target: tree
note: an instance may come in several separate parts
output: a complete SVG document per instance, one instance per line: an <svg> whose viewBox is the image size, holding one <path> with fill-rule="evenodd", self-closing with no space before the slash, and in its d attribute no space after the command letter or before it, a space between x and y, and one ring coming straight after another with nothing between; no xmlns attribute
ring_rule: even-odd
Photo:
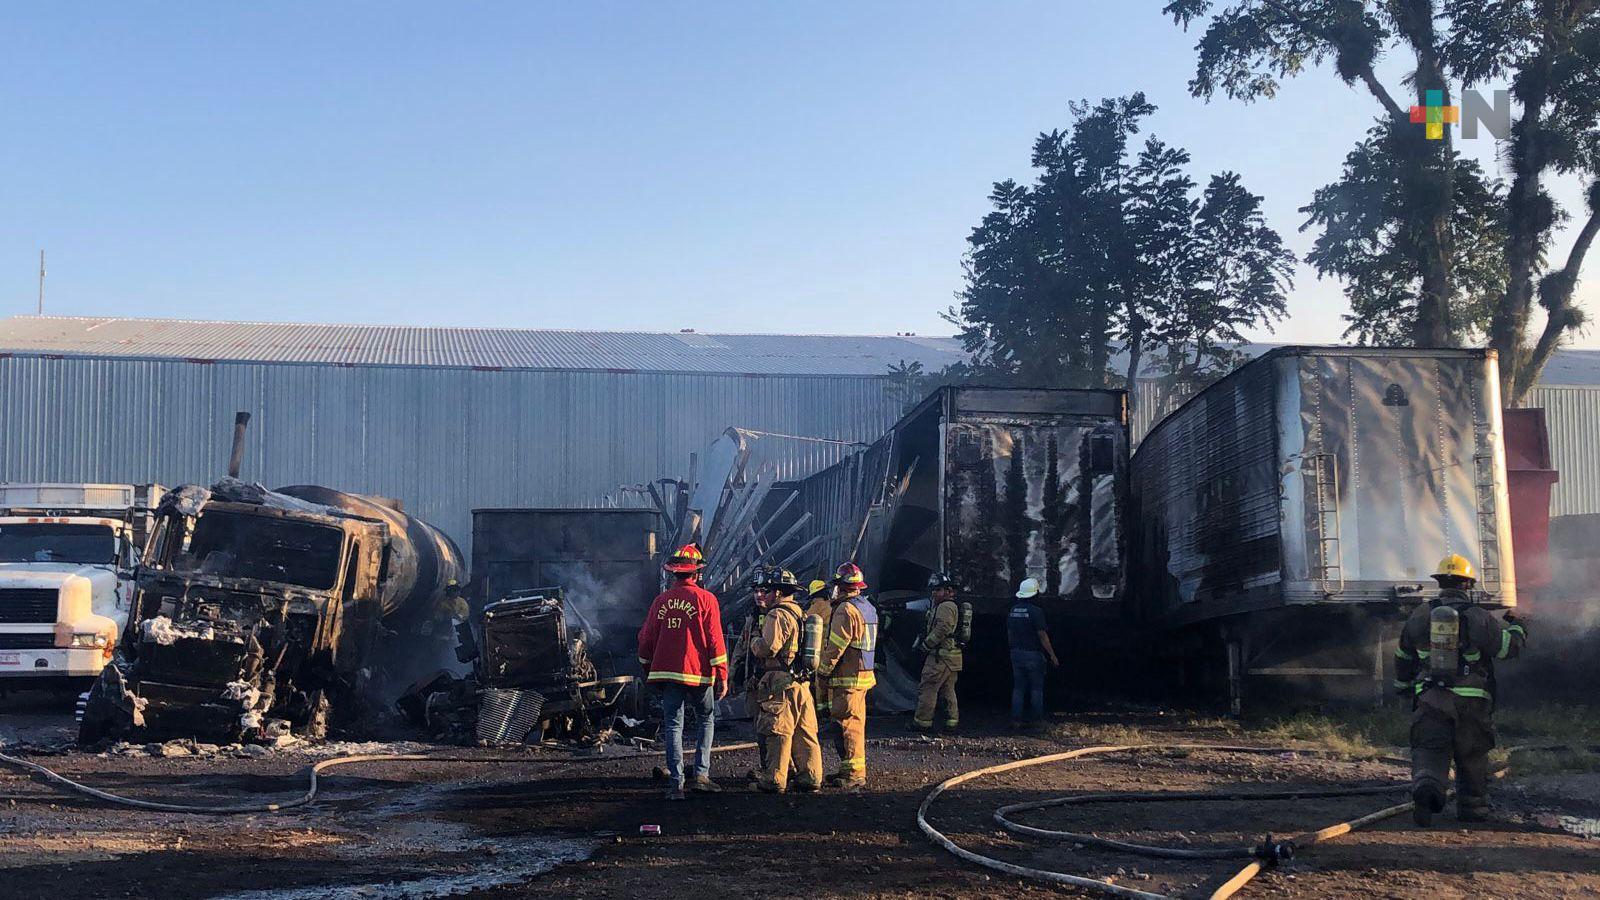
<svg viewBox="0 0 1600 900"><path fill-rule="evenodd" d="M1235 173L1218 174L1198 200L1195 183L1185 172L1190 156L1151 137L1132 160L1130 141L1154 110L1141 93L1091 106L1075 104L1073 128L1041 135L1034 145L1033 163L1040 173L1031 187L1009 180L996 184L990 198L995 207L970 234L966 285L947 317L957 325L971 360L967 375L991 382L1090 387L1133 381L1142 373L1144 354L1161 347L1165 366L1174 377L1192 377L1210 369L1249 328L1281 317L1293 259L1260 214L1260 198L1246 192ZM1115 350L1127 351L1127 369L1114 375L1109 364Z"/></svg>
<svg viewBox="0 0 1600 900"><path fill-rule="evenodd" d="M1239 362L1234 348L1245 339L1244 329L1280 320L1286 313L1285 295L1291 283L1294 259L1275 230L1268 226L1260 209L1263 198L1244 189L1237 173L1226 172L1212 177L1195 217L1191 258L1196 271L1193 284L1173 310L1160 337L1169 348L1178 348L1183 358L1185 380L1194 380L1200 376L1225 373Z"/></svg>
<svg viewBox="0 0 1600 900"><path fill-rule="evenodd" d="M1175 314L1189 299L1203 264L1193 253L1192 236L1198 204L1192 195L1197 185L1183 170L1191 161L1188 153L1151 138L1142 150L1131 175L1128 212L1134 267L1123 311L1121 337L1128 354L1125 382L1131 387L1144 370L1144 352L1163 340L1178 340L1173 327Z"/></svg>
<svg viewBox="0 0 1600 900"><path fill-rule="evenodd" d="M1163 8L1184 28L1205 19L1191 93L1209 99L1219 92L1246 101L1273 97L1281 81L1325 61L1343 81L1371 93L1381 111L1374 133L1347 160L1344 179L1319 194L1307 211L1332 239L1311 255L1320 272L1342 276L1351 284L1354 317L1379 322L1375 332L1390 337L1402 334L1418 346L1448 346L1474 337L1480 327L1500 356L1504 397L1520 403L1563 337L1584 324L1571 299L1586 255L1600 231L1600 189L1588 189L1586 217L1560 269L1545 270L1550 241L1564 214L1546 191L1549 175L1575 171L1594 181L1600 164L1600 0L1231 0L1170 0ZM1511 183L1502 191L1462 165L1447 127L1433 140L1376 75L1375 62L1385 55L1402 54L1414 65L1408 83L1422 107L1432 93L1451 105L1450 82L1477 89L1507 78L1521 108L1504 151L1511 168ZM1530 342L1534 298L1545 310L1546 324ZM1381 242L1364 251L1347 243L1349 234L1378 236ZM1409 287L1382 287L1386 274ZM1370 204L1364 211L1341 205L1359 200ZM1482 258L1491 245L1497 249L1495 263Z"/></svg>
<svg viewBox="0 0 1600 900"><path fill-rule="evenodd" d="M1093 107L1074 105L1074 127L1039 135L1031 159L1039 174L1031 188L1009 179L996 184L989 198L995 207L969 235L965 285L947 318L957 325L975 375L991 382L1086 387L1108 385L1112 342L1129 277L1125 227L1127 141L1154 109L1141 94L1108 100Z"/></svg>
<svg viewBox="0 0 1600 900"><path fill-rule="evenodd" d="M1196 387L1222 376L1244 360L1240 346L1249 327L1269 326L1286 314L1286 294L1292 283L1294 257L1275 230L1268 226L1261 210L1262 198L1245 190L1237 173L1225 172L1212 177L1195 212L1188 232L1178 246L1177 288L1169 304L1160 312L1151 342L1163 349L1157 369L1166 376L1158 408L1166 409L1176 387Z"/></svg>
<svg viewBox="0 0 1600 900"><path fill-rule="evenodd" d="M1312 202L1300 210L1309 217L1302 231L1315 227L1321 232L1306 259L1321 273L1343 280L1350 305L1345 336L1371 345L1404 345L1412 340L1411 330L1422 295L1422 253L1416 245L1418 234L1404 226L1406 194L1400 186L1403 177L1392 144L1398 137L1390 126L1379 125L1347 155L1340 181L1316 190ZM1501 251L1506 233L1503 220L1504 186L1497 180L1489 180L1475 161L1456 159L1451 224L1456 251L1452 277L1451 321L1458 340L1475 344L1487 336L1495 302L1505 292L1508 276Z"/></svg>

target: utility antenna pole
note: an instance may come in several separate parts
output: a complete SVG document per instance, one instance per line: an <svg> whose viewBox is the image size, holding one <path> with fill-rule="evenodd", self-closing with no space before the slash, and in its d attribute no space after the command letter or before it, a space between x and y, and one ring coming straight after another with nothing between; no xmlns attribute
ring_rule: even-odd
<svg viewBox="0 0 1600 900"><path fill-rule="evenodd" d="M42 316L44 311L44 291L46 274L45 261L45 251L41 249L40 254L39 283L37 315Z"/></svg>

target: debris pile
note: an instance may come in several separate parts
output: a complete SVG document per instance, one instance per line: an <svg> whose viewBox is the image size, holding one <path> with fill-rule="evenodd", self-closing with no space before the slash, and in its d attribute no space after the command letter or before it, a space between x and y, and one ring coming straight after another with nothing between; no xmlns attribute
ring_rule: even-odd
<svg viewBox="0 0 1600 900"><path fill-rule="evenodd" d="M586 630L567 625L564 597L560 587L524 592L489 604L475 623L461 628L457 658L472 664L472 672L463 678L441 670L417 682L396 703L405 717L437 739L488 746L539 742L547 737L594 741L614 726L618 707L634 678L624 675L601 678L589 655Z"/></svg>

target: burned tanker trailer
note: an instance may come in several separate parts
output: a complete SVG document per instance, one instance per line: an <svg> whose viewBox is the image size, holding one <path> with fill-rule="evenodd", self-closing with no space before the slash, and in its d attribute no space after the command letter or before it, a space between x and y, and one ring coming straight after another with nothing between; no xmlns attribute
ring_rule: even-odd
<svg viewBox="0 0 1600 900"><path fill-rule="evenodd" d="M872 446L799 483L800 506L812 515L829 565L854 558L864 567L881 614L879 683L872 700L883 709L907 709L914 705L922 654L915 646L925 625L928 575L941 569L952 574L976 613L962 681L962 694L991 701L1007 696L1010 672L1004 620L1020 581L1035 577L1044 587L1042 603L1054 632L1066 643L1124 619L1127 596L1125 537L1128 467L1126 393L1108 390L944 387L931 394Z"/></svg>
<svg viewBox="0 0 1600 900"><path fill-rule="evenodd" d="M1288 347L1258 357L1196 395L1153 428L1133 456L1134 572L1139 617L1177 684L1227 698L1237 714L1246 698L1280 692L1369 702L1383 695L1399 621L1436 589L1429 575L1444 555L1461 554L1477 569L1480 602L1497 608L1516 605L1497 360L1493 351Z"/></svg>
<svg viewBox="0 0 1600 900"><path fill-rule="evenodd" d="M91 690L79 737L87 744L106 738L202 737L214 741L261 740L291 731L302 737L322 737L331 718L354 710L359 692L371 687L384 644L394 637L393 624L428 608L461 573L460 555L446 536L383 502L319 487L300 486L273 491L228 477L209 489L191 484L169 493L157 511L120 655Z"/></svg>

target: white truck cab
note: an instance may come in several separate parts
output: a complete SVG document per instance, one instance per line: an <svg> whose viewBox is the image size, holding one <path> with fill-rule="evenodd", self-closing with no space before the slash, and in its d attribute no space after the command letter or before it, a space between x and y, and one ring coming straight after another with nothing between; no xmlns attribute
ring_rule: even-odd
<svg viewBox="0 0 1600 900"><path fill-rule="evenodd" d="M54 484L0 484L0 691L93 680L112 658L133 599L134 573L148 525L149 511L163 493L158 485Z"/></svg>

